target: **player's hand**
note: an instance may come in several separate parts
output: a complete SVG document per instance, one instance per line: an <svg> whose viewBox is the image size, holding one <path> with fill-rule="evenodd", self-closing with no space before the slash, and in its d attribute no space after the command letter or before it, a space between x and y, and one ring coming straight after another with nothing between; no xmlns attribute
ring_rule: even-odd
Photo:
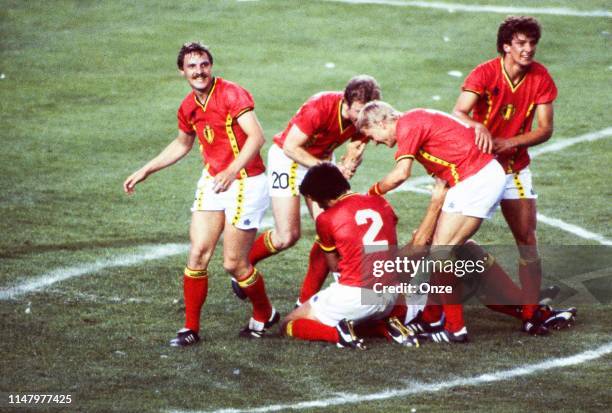
<svg viewBox="0 0 612 413"><path fill-rule="evenodd" d="M492 153L493 147L494 147L493 138L491 134L485 126L481 124L475 125L475 144L482 152L487 153Z"/></svg>
<svg viewBox="0 0 612 413"><path fill-rule="evenodd" d="M232 168L228 168L218 173L217 173L213 179L213 191L216 193L224 192L228 190L231 185L236 178L237 173Z"/></svg>
<svg viewBox="0 0 612 413"><path fill-rule="evenodd" d="M124 192L129 195L133 194L135 191L135 186L140 182L146 179L147 175L144 171L138 170L132 174L124 181L123 186Z"/></svg>
<svg viewBox="0 0 612 413"><path fill-rule="evenodd" d="M351 179L354 175L355 172L354 169L352 169L346 166L343 161L343 163L339 163L337 166L338 168L342 174L346 179Z"/></svg>
<svg viewBox="0 0 612 413"><path fill-rule="evenodd" d="M516 150L516 147L513 139L503 138L494 138L493 141L493 149L494 153L499 154L511 151Z"/></svg>

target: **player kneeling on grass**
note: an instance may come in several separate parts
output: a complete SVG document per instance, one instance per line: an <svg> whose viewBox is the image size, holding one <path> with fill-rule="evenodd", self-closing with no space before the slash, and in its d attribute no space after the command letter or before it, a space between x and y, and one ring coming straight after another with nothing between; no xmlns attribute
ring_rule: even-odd
<svg viewBox="0 0 612 413"><path fill-rule="evenodd" d="M364 250L366 246L377 246L381 254L397 243L396 230L397 218L391 206L383 197L357 194L350 191L350 185L338 168L330 163L323 163L309 169L300 187L301 194L315 202L324 210L316 219L316 230L320 239L319 244L330 267L340 272L339 280L313 296L284 319L282 329L286 335L300 339L336 343L338 347L365 349L362 339L358 337L360 330L366 335L384 336L404 346L419 346L414 334L398 320L406 314L402 298L398 303L398 294L386 292L375 294L372 288L377 279L370 273L363 271L365 256Z"/></svg>

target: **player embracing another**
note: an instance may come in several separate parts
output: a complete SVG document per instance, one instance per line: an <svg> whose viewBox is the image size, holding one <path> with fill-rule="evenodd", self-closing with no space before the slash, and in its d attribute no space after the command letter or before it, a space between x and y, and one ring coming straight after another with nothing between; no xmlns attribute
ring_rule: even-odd
<svg viewBox="0 0 612 413"><path fill-rule="evenodd" d="M523 330L531 334L546 334L549 327L555 328L570 325L577 312L575 308L553 312L538 305L542 276L541 262L537 246L536 225L536 203L537 195L533 189L528 148L546 142L553 135L553 103L557 95L557 89L553 80L545 67L534 59L542 28L535 18L522 16L509 16L498 27L497 50L500 56L478 65L464 81L461 92L452 113L476 129L476 140L488 151L495 153L498 161L504 168L506 181L501 201L501 211L514 237L519 250L519 277L522 289L522 312ZM537 118L537 127L532 130L533 118Z"/></svg>
<svg viewBox="0 0 612 413"><path fill-rule="evenodd" d="M350 79L344 91L322 92L313 96L306 101L292 118L284 131L276 135L268 153L268 170L269 188L275 227L263 233L256 239L249 257L253 265L260 261L292 246L299 240L301 232L300 203L299 187L308 169L324 162L333 160L333 153L336 148L348 141L347 153L338 166L346 178L351 178L360 162L367 141L365 137L358 132L355 125L359 112L366 103L381 97L380 87L373 77L366 75L359 75ZM329 271L323 253L315 243L311 248L307 273L303 283L298 303L304 302L320 289ZM316 218L321 210L307 198L306 202L312 217ZM241 293L234 283L234 289L240 298Z"/></svg>
<svg viewBox="0 0 612 413"><path fill-rule="evenodd" d="M316 230L320 241L315 246L321 250L330 268L337 270L340 274L338 280L317 293L288 315L283 322L282 329L287 336L300 339L336 343L339 347L364 348L361 336L379 336L386 337L404 346L419 345L413 333L398 320L405 318L406 310L403 296L391 291L374 292L374 284L380 279L373 275L369 264L374 257L393 257L397 240L396 230L397 218L390 204L382 197L374 195L364 195L351 192L350 185L339 169L331 163L322 163L311 168L305 176L299 190L305 197L319 205L324 211L316 217ZM444 197L446 183L441 183L434 192L428 213L414 238L427 239L431 234ZM367 247L374 247L377 252L367 253ZM391 278L382 284L392 284L395 278Z"/></svg>
<svg viewBox="0 0 612 413"><path fill-rule="evenodd" d="M260 150L264 143L264 134L254 111L254 101L249 92L237 84L212 75L213 57L208 47L196 42L186 43L180 50L177 59L178 68L192 89L178 108L178 135L162 152L126 179L123 186L126 193L133 193L136 185L152 174L177 162L191 151L197 136L204 163L203 173L198 183L191 211L190 239L191 243L186 266L183 275L183 287L185 307L185 325L170 343L173 346L190 346L200 341L200 313L208 292L208 265L221 234L223 234L223 267L235 279L252 303L253 311L247 326L240 331L240 337L258 338L273 324L281 318L268 300L262 275L248 260L248 254L268 204L267 180Z"/></svg>

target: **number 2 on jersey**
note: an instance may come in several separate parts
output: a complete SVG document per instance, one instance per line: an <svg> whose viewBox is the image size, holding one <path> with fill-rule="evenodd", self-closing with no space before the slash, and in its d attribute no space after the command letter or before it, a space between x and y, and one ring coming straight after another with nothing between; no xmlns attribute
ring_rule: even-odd
<svg viewBox="0 0 612 413"><path fill-rule="evenodd" d="M363 245L382 246L388 246L388 240L375 240L383 226L383 221L381 216L378 212L371 209L364 209L356 211L355 218L357 225L366 225L370 220L370 226L362 239Z"/></svg>

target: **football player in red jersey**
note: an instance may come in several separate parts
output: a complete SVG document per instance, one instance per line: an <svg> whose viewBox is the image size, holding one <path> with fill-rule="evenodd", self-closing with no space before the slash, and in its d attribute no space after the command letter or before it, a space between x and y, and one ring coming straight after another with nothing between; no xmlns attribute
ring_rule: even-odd
<svg viewBox="0 0 612 413"><path fill-rule="evenodd" d="M275 227L261 234L255 242L250 254L250 259L253 264L290 247L296 243L300 237L300 201L299 186L308 168L333 159L333 151L349 140L347 154L338 166L346 177L350 178L355 172L366 144L366 138L358 132L354 126L359 112L365 103L381 97L379 85L374 78L366 75L359 75L351 78L343 92L321 92L308 99L291 119L285 130L274 137L274 144L270 147L268 155L268 169L269 187L275 223ZM322 251L314 244L310 251L308 271L303 284L298 302L304 302L320 289L328 273L328 269ZM307 204L313 219L321 212L313 203L307 200ZM235 288L239 297L240 292Z"/></svg>
<svg viewBox="0 0 612 413"><path fill-rule="evenodd" d="M383 143L390 147L397 145L398 149L395 155L396 165L390 173L371 187L369 193L382 195L399 186L410 176L413 160L418 160L429 173L447 182L450 186L432 240L432 256L441 260L448 260L451 247L464 244L478 229L483 220L490 217L497 206L505 185L505 174L500 164L489 154L484 153L476 146L474 129L463 122L445 113L428 109L415 109L402 114L384 102L374 101L366 105L359 114L358 125L360 131L379 143ZM444 341L467 342L467 330L464 323L462 307L456 297L443 295L441 299L446 317L444 328L439 334L444 336ZM432 274L432 281L436 284L443 284L455 277L451 274L442 272ZM441 317L442 306L431 306L438 313L434 321Z"/></svg>
<svg viewBox="0 0 612 413"><path fill-rule="evenodd" d="M269 326L278 321L280 317L269 301L262 276L248 260L248 253L268 204L267 180L264 173L265 169L260 153L264 140L264 134L254 111L254 102L249 92L235 83L212 75L213 57L208 47L196 42L187 43L180 49L177 60L177 67L192 89L178 109L178 135L162 152L127 178L123 185L125 193L132 194L136 185L152 174L177 162L190 152L197 137L204 162L204 168L195 193L190 230L191 245L183 278L183 287L185 306L185 325L170 343L173 346L189 346L199 341L200 313L208 292L208 265L219 237L223 234L224 267L238 283L253 305L253 313L247 326L241 330L240 337L259 338Z"/></svg>
<svg viewBox="0 0 612 413"><path fill-rule="evenodd" d="M403 345L419 345L410 331L398 319L404 319L406 310L403 298L392 292L382 292L377 296L372 289L379 279L373 275L368 264L373 257L393 257L391 248L397 244L396 226L397 218L391 206L382 196L356 194L350 191L350 185L339 169L330 163L323 163L310 168L300 186L300 192L306 197L315 202L324 210L316 219L316 229L319 239L317 247L321 249L330 267L338 270L340 274L338 281L313 296L285 318L282 330L289 336L306 340L319 340L335 343L340 347L363 348L363 341L357 337L363 334L387 337ZM431 235L444 198L446 182L439 182L433 192L431 204L421 226L417 230L413 240L428 239ZM366 247L375 247L378 252L366 254ZM354 329L353 323L358 324Z"/></svg>
<svg viewBox="0 0 612 413"><path fill-rule="evenodd" d="M498 29L497 48L500 56L480 64L466 78L453 112L458 117L476 129L478 142L483 144L486 150L495 153L506 174L506 182L501 202L501 209L519 248L519 276L522 289L522 310L523 330L532 334L546 334L545 320L539 312L538 300L542 276L541 263L537 247L536 226L536 194L532 185L532 177L529 167L530 160L527 148L547 141L553 134L553 102L557 95L557 87L545 67L533 59L542 30L536 18L511 16L503 21ZM537 128L532 130L533 117L537 118Z"/></svg>

